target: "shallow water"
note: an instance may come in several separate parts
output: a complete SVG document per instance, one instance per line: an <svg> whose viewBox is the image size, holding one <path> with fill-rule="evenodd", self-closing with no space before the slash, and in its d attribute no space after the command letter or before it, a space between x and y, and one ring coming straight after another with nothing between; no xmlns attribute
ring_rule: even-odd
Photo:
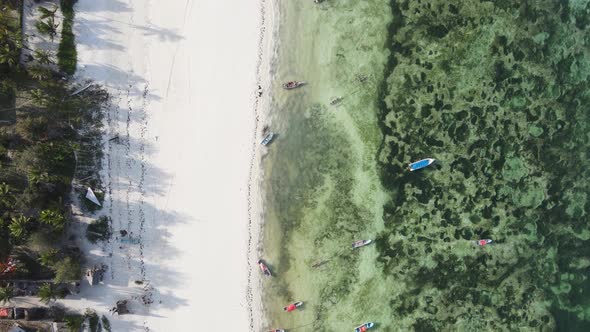
<svg viewBox="0 0 590 332"><path fill-rule="evenodd" d="M272 326L303 331L346 331L365 321L376 321L378 331L501 330L549 330L588 331L590 326L589 274L590 264L588 213L589 90L590 60L589 5L583 1L488 2L472 1L361 1L329 0L320 5L299 1L282 1L282 29L277 80L304 79L311 84L293 92L274 87L275 118L272 126L281 133L265 161L266 193L265 254L278 277L266 282L267 313ZM406 163L429 156L439 160L434 166L419 172L406 172ZM301 312L283 313L281 307L291 301L306 301ZM375 245L352 251L349 243L364 238L376 239ZM471 241L491 237L495 244L477 248ZM328 101L342 95L342 103L333 107Z"/></svg>

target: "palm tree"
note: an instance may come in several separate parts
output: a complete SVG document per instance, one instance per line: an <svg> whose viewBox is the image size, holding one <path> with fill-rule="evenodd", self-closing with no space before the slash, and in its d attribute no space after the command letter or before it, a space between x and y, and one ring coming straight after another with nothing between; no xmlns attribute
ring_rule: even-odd
<svg viewBox="0 0 590 332"><path fill-rule="evenodd" d="M28 71L31 77L39 81L44 80L50 77L51 73L49 70L40 66L35 65L28 68Z"/></svg>
<svg viewBox="0 0 590 332"><path fill-rule="evenodd" d="M14 296L14 290L12 287L6 286L8 287L0 287L0 300L3 304L7 302L10 302L11 300Z"/></svg>
<svg viewBox="0 0 590 332"><path fill-rule="evenodd" d="M38 260L41 265L48 267L49 267L56 263L58 250L54 249L50 249L40 254Z"/></svg>
<svg viewBox="0 0 590 332"><path fill-rule="evenodd" d="M31 95L31 98L35 104L42 106L46 106L49 102L50 98L43 90L39 89L35 89L30 91Z"/></svg>
<svg viewBox="0 0 590 332"><path fill-rule="evenodd" d="M45 19L50 18L54 19L55 17L56 12L58 8L57 6L54 6L53 10L43 7L38 7L38 11L39 11L41 15L41 19Z"/></svg>
<svg viewBox="0 0 590 332"><path fill-rule="evenodd" d="M53 17L49 17L46 22L42 20L37 21L35 25L35 26L40 34L49 36L52 42L57 33L57 29L59 25L55 23L55 19Z"/></svg>
<svg viewBox="0 0 590 332"><path fill-rule="evenodd" d="M38 294L42 302L44 302L47 304L52 300L56 300L58 296L58 292L54 284L48 283L46 283L41 286L40 286Z"/></svg>
<svg viewBox="0 0 590 332"><path fill-rule="evenodd" d="M40 212L40 221L48 225L52 226L55 231L63 231L65 225L66 219L61 212L55 210L47 209Z"/></svg>
<svg viewBox="0 0 590 332"><path fill-rule="evenodd" d="M26 217L22 215L18 217L19 218L15 217L11 218L11 222L8 227L10 232L10 235L14 238L18 240L22 240L26 236L27 230L27 225L30 220L31 219Z"/></svg>
<svg viewBox="0 0 590 332"><path fill-rule="evenodd" d="M18 56L18 50L12 48L7 44L5 44L4 47L0 47L0 64L5 64L9 66L9 67L13 67L17 64Z"/></svg>
<svg viewBox="0 0 590 332"><path fill-rule="evenodd" d="M70 332L77 332L81 330L82 330L85 321L85 317L81 315L69 315L64 318L67 327Z"/></svg>
<svg viewBox="0 0 590 332"><path fill-rule="evenodd" d="M12 189L9 185L4 182L3 182L1 183L0 184L0 205L2 205L6 207L10 206L13 202L14 201L14 197L12 194Z"/></svg>
<svg viewBox="0 0 590 332"><path fill-rule="evenodd" d="M38 63L43 64L45 65L54 63L54 61L50 58L52 57L52 53L50 51L38 49L34 51L34 57Z"/></svg>

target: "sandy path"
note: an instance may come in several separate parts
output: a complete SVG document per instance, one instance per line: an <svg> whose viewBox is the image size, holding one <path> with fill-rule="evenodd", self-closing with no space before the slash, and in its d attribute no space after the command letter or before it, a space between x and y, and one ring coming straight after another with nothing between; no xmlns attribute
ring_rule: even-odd
<svg viewBox="0 0 590 332"><path fill-rule="evenodd" d="M83 301L66 301L69 305L92 306L104 313L119 298L131 298L134 314L113 320L114 330L187 331L192 327L222 324L226 330L245 331L250 325L247 296L248 282L248 183L255 124L254 97L259 46L260 3L256 1L170 0L163 4L154 0L80 0L76 6L76 32L78 41L79 77L92 79L107 86L114 100L106 118L105 157L102 177L107 194L102 214L110 214L115 234L123 229L139 240L139 244L122 244L118 238L90 251L90 262L102 262L109 267L104 285L82 291ZM134 286L134 280L144 280L144 285ZM107 140L117 135L119 140Z"/></svg>

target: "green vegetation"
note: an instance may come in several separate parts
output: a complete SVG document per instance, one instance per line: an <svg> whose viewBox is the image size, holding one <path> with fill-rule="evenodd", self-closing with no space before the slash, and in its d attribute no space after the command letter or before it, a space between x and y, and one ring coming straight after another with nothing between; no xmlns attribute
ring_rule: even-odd
<svg viewBox="0 0 590 332"><path fill-rule="evenodd" d="M84 326L85 318L85 316L76 314L70 314L65 316L64 321L66 322L66 326L70 332L78 332L82 330Z"/></svg>
<svg viewBox="0 0 590 332"><path fill-rule="evenodd" d="M88 321L88 325L90 330L90 332L99 332L101 331L100 326L100 321L98 316L94 310L88 309L87 309L85 313L85 316Z"/></svg>
<svg viewBox="0 0 590 332"><path fill-rule="evenodd" d="M92 243L96 243L98 241L105 241L109 239L111 235L110 218L106 216L101 216L98 220L94 220L87 228L87 237Z"/></svg>
<svg viewBox="0 0 590 332"><path fill-rule="evenodd" d="M92 167L84 167L83 171L76 170L77 163L82 163L86 166L94 166L100 154L94 152L98 146L101 118L100 107L107 97L105 92L93 87L76 96L70 96L73 88L56 73L41 67L23 67L18 62L21 46L19 8L12 5L20 2L4 2L0 17L0 266L4 266L9 259L17 264L15 271L3 275L3 279L27 279L40 280L53 279L55 283L80 279L82 258L78 249L65 246L68 228L69 203L72 180L76 171L84 178L97 173ZM41 64L50 62L49 53L37 50L35 56ZM70 34L73 16L72 1L63 5L70 18ZM47 9L43 12L44 20L54 17L56 11ZM80 153L82 147L91 147L92 153ZM82 156L77 158L77 152Z"/></svg>
<svg viewBox="0 0 590 332"><path fill-rule="evenodd" d="M11 299L15 296L14 291L12 287L7 286L5 287L0 287L0 303L1 301L3 305L4 304L11 301Z"/></svg>
<svg viewBox="0 0 590 332"><path fill-rule="evenodd" d="M64 290L57 287L54 284L50 283L44 283L39 289L39 296L41 300L47 304L48 304L53 300L57 300L57 298L64 298L66 294L65 294Z"/></svg>
<svg viewBox="0 0 590 332"><path fill-rule="evenodd" d="M59 25L55 21L55 16L57 9L57 5L51 10L44 7L39 7L38 9L41 14L40 20L36 22L35 26L40 34L48 36L52 42L57 34L57 29Z"/></svg>
<svg viewBox="0 0 590 332"><path fill-rule="evenodd" d="M56 283L60 283L79 280L82 274L82 270L81 265L79 259L68 256L58 261L53 264L52 268L55 274L54 281Z"/></svg>
<svg viewBox="0 0 590 332"><path fill-rule="evenodd" d="M101 322L103 329L107 332L111 332L111 326L110 322L107 317L106 318L103 314L101 317Z"/></svg>
<svg viewBox="0 0 590 332"><path fill-rule="evenodd" d="M74 22L74 5L78 0L60 0L61 10L64 17L62 25L61 40L57 55L59 68L67 74L72 75L75 73L77 65L77 53L76 49L75 36L72 30Z"/></svg>

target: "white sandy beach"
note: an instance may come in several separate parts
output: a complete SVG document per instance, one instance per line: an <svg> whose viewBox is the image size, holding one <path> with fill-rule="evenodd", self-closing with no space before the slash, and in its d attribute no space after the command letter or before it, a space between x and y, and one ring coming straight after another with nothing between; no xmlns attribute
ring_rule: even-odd
<svg viewBox="0 0 590 332"><path fill-rule="evenodd" d="M254 298L254 313L251 317L252 298L249 280L259 272L252 270L259 226L259 195L257 191L259 150L255 106L265 103L255 99L257 83L268 86L267 67L256 73L261 63L260 50L266 48L260 41L262 28L261 7L267 5L256 0L171 0L163 2L152 0L79 0L76 6L75 32L78 46L78 80L91 79L107 87L112 96L112 103L105 121L105 156L101 175L106 193L104 207L97 215L111 215L115 235L109 244L89 247L89 264L104 263L109 267L103 284L91 288L84 286L80 295L63 301L66 305L82 309L90 306L105 315L118 299L129 299L133 315L112 316L113 331L169 331L220 330L246 331L260 325L260 302ZM140 240L141 244L120 244L119 230L124 230ZM252 216L249 220L248 188L253 190ZM144 285L135 285L134 280L144 280ZM257 284L255 280L250 283L256 293Z"/></svg>

